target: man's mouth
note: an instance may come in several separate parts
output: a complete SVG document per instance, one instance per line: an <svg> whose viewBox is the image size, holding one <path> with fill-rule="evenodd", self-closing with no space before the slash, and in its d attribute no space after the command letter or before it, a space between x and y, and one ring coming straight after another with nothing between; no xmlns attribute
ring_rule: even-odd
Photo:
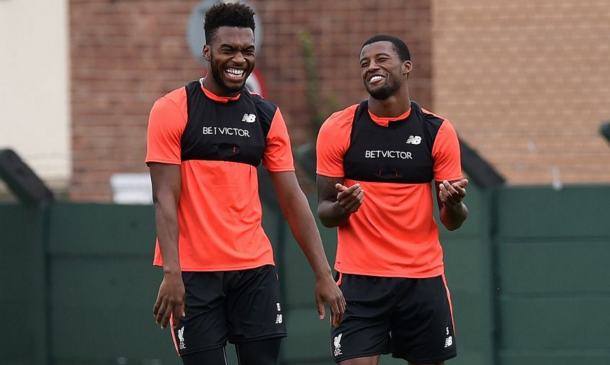
<svg viewBox="0 0 610 365"><path fill-rule="evenodd" d="M245 70L242 69L228 68L226 70L225 68L225 73L229 79L238 80L242 79L243 78L245 74Z"/></svg>
<svg viewBox="0 0 610 365"><path fill-rule="evenodd" d="M385 81L385 77L380 75L373 75L369 80L369 84L376 84L382 82L384 79Z"/></svg>

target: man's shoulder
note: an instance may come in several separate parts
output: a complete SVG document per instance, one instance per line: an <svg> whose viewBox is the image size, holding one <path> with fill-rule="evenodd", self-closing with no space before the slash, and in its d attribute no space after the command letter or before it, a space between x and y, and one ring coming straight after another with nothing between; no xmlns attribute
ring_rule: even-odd
<svg viewBox="0 0 610 365"><path fill-rule="evenodd" d="M245 89L245 93L254 103L258 108L262 108L267 110L271 110L275 111L279 107L277 105L266 99L262 96L259 94L254 92L247 89Z"/></svg>
<svg viewBox="0 0 610 365"><path fill-rule="evenodd" d="M171 91L157 99L156 103L159 104L172 103L176 105L180 105L186 102L187 94L186 96L186 91L185 86L178 88Z"/></svg>
<svg viewBox="0 0 610 365"><path fill-rule="evenodd" d="M427 109L420 106L419 107L421 110L423 116L426 120L434 122L435 121L441 123L447 119Z"/></svg>
<svg viewBox="0 0 610 365"><path fill-rule="evenodd" d="M433 131L434 135L439 132L439 135L443 135L443 138L448 138L453 135L456 135L456 131L454 126L452 124L448 119L443 117L424 108L420 107L422 118L424 123L424 127L429 130Z"/></svg>
<svg viewBox="0 0 610 365"><path fill-rule="evenodd" d="M326 120L323 125L329 126L335 126L347 124L352 124L353 120L356 110L360 104L354 104L344 109L336 112L329 116Z"/></svg>

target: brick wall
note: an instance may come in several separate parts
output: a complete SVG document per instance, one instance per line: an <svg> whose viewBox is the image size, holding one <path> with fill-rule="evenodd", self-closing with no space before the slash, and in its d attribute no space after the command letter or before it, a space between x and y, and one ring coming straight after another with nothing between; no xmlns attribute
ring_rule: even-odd
<svg viewBox="0 0 610 365"><path fill-rule="evenodd" d="M147 171L144 164L147 115L155 99L170 90L197 76L200 68L196 60L190 56L185 39L185 17L194 3L180 0L151 2L147 1L87 1L71 0L70 8L72 124L73 166L70 196L71 200L108 201L111 197L109 179L114 172L140 172Z"/></svg>
<svg viewBox="0 0 610 365"><path fill-rule="evenodd" d="M111 200L110 177L114 172L148 172L144 164L146 124L149 111L155 99L201 75L202 68L189 50L185 35L189 14L200 1L188 0L70 0L71 73L73 165L70 199L76 201L107 201ZM429 0L389 0L378 2L361 0L339 1L315 0L305 1L251 0L250 4L256 8L263 25L263 43L257 55L257 67L263 76L268 99L282 107L294 146L313 141L316 131L311 122L312 113L307 102L307 87L301 43L303 31L311 36L318 77L320 114L326 116L334 109L341 108L357 102L366 96L359 74L358 57L361 44L373 34L389 33L402 37L410 46L415 67L410 83L412 97L426 107L431 104L431 17Z"/></svg>
<svg viewBox="0 0 610 365"><path fill-rule="evenodd" d="M480 0L463 1L435 0L433 10L433 96L435 111L452 120L461 136L475 148L514 184L550 184L555 180L564 184L610 183L610 146L599 134L600 122L610 119L610 42L610 4L604 0L537 0L494 1Z"/></svg>
<svg viewBox="0 0 610 365"><path fill-rule="evenodd" d="M265 81L268 99L282 107L295 146L314 140L316 130L311 121L314 114L308 104L305 70L301 40L303 32L311 36L319 91L317 112L322 116L366 97L360 80L357 59L359 47L366 38L377 33L391 33L403 37L412 49L415 68L410 84L412 97L434 111L451 119L461 135L514 184L550 184L555 178L564 183L610 183L610 149L598 133L600 121L610 119L610 66L610 47L605 40L610 30L610 7L602 0L584 0L576 5L569 0L514 1L510 3L478 0L457 3L448 0L422 1L312 1L251 0L263 23L263 42L257 58L257 66ZM150 107L156 98L200 75L203 69L189 51L185 34L189 13L200 1L170 0L151 2L140 0L70 0L73 170L69 197L74 200L106 201L110 199L109 177L116 172L147 172L144 164L146 120Z"/></svg>

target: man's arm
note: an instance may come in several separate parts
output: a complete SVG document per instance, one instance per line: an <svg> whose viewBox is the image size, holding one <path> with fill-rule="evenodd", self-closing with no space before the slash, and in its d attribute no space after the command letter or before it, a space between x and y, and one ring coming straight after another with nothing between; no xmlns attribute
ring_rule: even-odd
<svg viewBox="0 0 610 365"><path fill-rule="evenodd" d="M184 304L185 292L179 259L178 244L179 231L177 210L181 186L180 165L156 163L149 163L152 185L156 227L159 245L163 260L163 269L164 277L159 289L157 298L153 308L153 314L162 328L166 327L172 316L174 328L178 326L179 319L184 316Z"/></svg>
<svg viewBox="0 0 610 365"><path fill-rule="evenodd" d="M343 186L344 178L330 177L321 175L317 175L318 205L318 215L323 225L330 228L339 226L347 222L351 214L357 212L363 201L364 193L359 184L355 184L350 187Z"/></svg>
<svg viewBox="0 0 610 365"><path fill-rule="evenodd" d="M468 216L468 210L463 201L466 195L466 187L468 183L468 179L462 179L462 180L435 182L436 189L441 221L446 228L451 231L459 229Z"/></svg>
<svg viewBox="0 0 610 365"><path fill-rule="evenodd" d="M343 319L346 303L342 293L332 277L332 272L328 263L319 232L306 198L299 185L294 172L269 172L279 199L281 208L295 238L306 257L313 270L316 281L315 298L321 320L325 315L324 301L329 304L332 314L333 325L337 326Z"/></svg>

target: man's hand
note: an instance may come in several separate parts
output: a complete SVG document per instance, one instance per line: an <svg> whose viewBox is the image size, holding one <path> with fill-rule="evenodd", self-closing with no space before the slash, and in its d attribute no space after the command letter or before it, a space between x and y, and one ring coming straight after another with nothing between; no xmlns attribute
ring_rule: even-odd
<svg viewBox="0 0 610 365"><path fill-rule="evenodd" d="M342 322L346 306L346 302L342 293L335 281L329 276L328 278L322 279L316 281L315 296L320 320L325 318L325 309L324 305L325 301L329 305L331 312L332 325L336 327Z"/></svg>
<svg viewBox="0 0 610 365"><path fill-rule="evenodd" d="M462 179L462 180L450 183L446 180L439 184L439 201L444 205L451 208L461 204L466 195L466 191L465 187L469 184L467 179Z"/></svg>
<svg viewBox="0 0 610 365"><path fill-rule="evenodd" d="M184 282L183 284L181 273L174 274L166 274L159 288L158 296L153 308L153 314L157 323L163 328L166 328L171 318L173 318L173 324L174 329L178 327L180 319L185 316L184 302L185 300L185 293Z"/></svg>
<svg viewBox="0 0 610 365"><path fill-rule="evenodd" d="M363 202L364 191L361 189L360 184L355 184L350 187L349 188L341 184L337 183L335 186L338 192L337 195L337 201L340 206L344 209L350 213L354 213L358 211Z"/></svg>

